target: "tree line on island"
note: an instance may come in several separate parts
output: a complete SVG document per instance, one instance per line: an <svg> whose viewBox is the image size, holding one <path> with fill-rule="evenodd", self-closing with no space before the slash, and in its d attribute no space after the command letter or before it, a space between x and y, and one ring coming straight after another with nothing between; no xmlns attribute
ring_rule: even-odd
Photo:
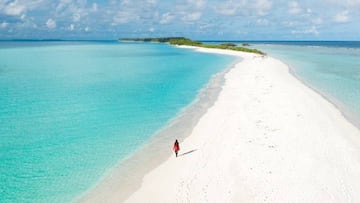
<svg viewBox="0 0 360 203"><path fill-rule="evenodd" d="M226 49L230 50L246 52L255 53L263 55L267 55L265 53L260 51L260 50L248 48L243 46L248 46L250 45L247 43L242 44L242 46L238 46L237 44L231 43L211 44L205 44L201 42L192 40L184 37L166 37L164 38L121 38L120 41L141 42L151 42L164 43L168 43L172 45L183 45L199 47L208 48Z"/></svg>

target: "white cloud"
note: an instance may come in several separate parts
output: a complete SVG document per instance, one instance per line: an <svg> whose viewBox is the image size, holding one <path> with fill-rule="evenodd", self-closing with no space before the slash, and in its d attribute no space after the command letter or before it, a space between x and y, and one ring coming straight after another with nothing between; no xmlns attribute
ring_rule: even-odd
<svg viewBox="0 0 360 203"><path fill-rule="evenodd" d="M256 22L258 25L265 26L269 25L269 21L266 19L257 19Z"/></svg>
<svg viewBox="0 0 360 203"><path fill-rule="evenodd" d="M7 15L20 15L24 12L25 12L27 8L26 5L21 2L17 0L10 2L6 2L5 0L5 3L3 2L5 5L3 7L3 12Z"/></svg>
<svg viewBox="0 0 360 203"><path fill-rule="evenodd" d="M315 34L315 35L319 34L319 32L315 26L313 26L307 30L305 30L305 34Z"/></svg>
<svg viewBox="0 0 360 203"><path fill-rule="evenodd" d="M188 0L188 3L194 7L198 9L200 9L204 8L205 4L206 6L206 1L204 0Z"/></svg>
<svg viewBox="0 0 360 203"><path fill-rule="evenodd" d="M82 19L86 19L86 16L93 12L97 12L99 6L95 3L88 5L86 0L79 0L75 1L71 0L60 0L58 4L56 6L56 16L64 19L68 19L72 21L73 22L78 22Z"/></svg>
<svg viewBox="0 0 360 203"><path fill-rule="evenodd" d="M184 0L182 1L178 1L178 3L170 7L170 12L174 14L181 14L187 12L195 12L195 11L199 12L206 8L206 0Z"/></svg>
<svg viewBox="0 0 360 203"><path fill-rule="evenodd" d="M8 23L5 21L4 21L0 24L0 28L4 28L3 29L7 27L9 23Z"/></svg>
<svg viewBox="0 0 360 203"><path fill-rule="evenodd" d="M93 12L97 12L98 10L98 5L95 3L93 3L92 6L92 10Z"/></svg>
<svg viewBox="0 0 360 203"><path fill-rule="evenodd" d="M214 26L213 25L208 23L204 24L199 25L199 27L201 30L205 30L210 28Z"/></svg>
<svg viewBox="0 0 360 203"><path fill-rule="evenodd" d="M20 18L17 21L13 22L13 27L18 30L23 30L31 28L37 28L37 25L34 17L28 16L25 14L20 15L22 16L17 16ZM44 24L42 20L41 24Z"/></svg>
<svg viewBox="0 0 360 203"><path fill-rule="evenodd" d="M24 21L26 17L25 13L24 15L23 13L20 18L20 19Z"/></svg>
<svg viewBox="0 0 360 203"><path fill-rule="evenodd" d="M72 31L75 29L75 25L74 24L70 24L68 28L71 32Z"/></svg>
<svg viewBox="0 0 360 203"><path fill-rule="evenodd" d="M289 3L289 8L288 12L291 14L299 14L303 12L303 10L300 6L298 2L294 1L293 1Z"/></svg>
<svg viewBox="0 0 360 203"><path fill-rule="evenodd" d="M285 27L295 27L298 23L294 21L286 21L282 23Z"/></svg>
<svg viewBox="0 0 360 203"><path fill-rule="evenodd" d="M57 28L56 27L56 22L52 19L51 18L47 20L46 25L49 29Z"/></svg>
<svg viewBox="0 0 360 203"><path fill-rule="evenodd" d="M165 13L161 16L161 18L159 22L161 24L167 24L171 22L175 17L174 15L169 13L169 12Z"/></svg>
<svg viewBox="0 0 360 203"><path fill-rule="evenodd" d="M340 32L335 23L349 23L347 32L356 34L356 30L358 23L360 0L325 0L321 1L297 0L282 1L274 0L180 0L164 3L158 0L111 0L107 1L73 0L0 0L0 24L0 35L13 28L15 34L20 36L23 32L28 33L34 31L34 36L39 35L42 28L63 31L70 35L76 31L89 32L100 35L109 36L113 33L133 33L141 35L145 35L152 31L156 33L165 32L164 34L173 33L182 33L198 37L212 35L216 35L209 30L223 30L226 37L236 36L237 30L246 30L258 36L264 36L259 32L261 26L268 26L269 36L283 35L290 32L301 34L317 34L320 30L323 35ZM195 22L194 26L187 25ZM122 26L110 26L122 24ZM37 26L38 29L31 29ZM92 27L86 29L86 26ZM94 32L99 30L103 32Z"/></svg>
<svg viewBox="0 0 360 203"><path fill-rule="evenodd" d="M86 26L84 30L86 31L84 32L89 32L90 30L91 29L87 26L87 28Z"/></svg>
<svg viewBox="0 0 360 203"><path fill-rule="evenodd" d="M149 4L156 4L157 2L157 0L147 0L145 1Z"/></svg>
<svg viewBox="0 0 360 203"><path fill-rule="evenodd" d="M124 24L129 22L138 20L140 18L137 14L130 11L122 10L124 11L119 11L113 18L113 22L115 25L118 24Z"/></svg>
<svg viewBox="0 0 360 203"><path fill-rule="evenodd" d="M314 24L319 25L323 23L323 22L322 18L318 17L316 18L314 18L310 21Z"/></svg>
<svg viewBox="0 0 360 203"><path fill-rule="evenodd" d="M262 0L250 1L244 0L238 1L228 0L228 1L217 4L214 9L216 13L223 15L235 15L240 14L244 16L264 16L268 14L272 7L272 2L269 0Z"/></svg>
<svg viewBox="0 0 360 203"><path fill-rule="evenodd" d="M346 3L347 1L348 5L353 6L360 6L360 0L347 0Z"/></svg>
<svg viewBox="0 0 360 203"><path fill-rule="evenodd" d="M72 17L73 22L79 22L81 18L81 15L79 13L75 13L74 15L73 13L73 19Z"/></svg>
<svg viewBox="0 0 360 203"><path fill-rule="evenodd" d="M215 8L215 11L220 14L225 15L232 15L236 14L237 10L237 8L235 7L227 6L223 5L225 6L220 6Z"/></svg>
<svg viewBox="0 0 360 203"><path fill-rule="evenodd" d="M188 13L183 16L182 20L188 22L193 22L199 20L202 15L202 13L200 12L195 12L191 13Z"/></svg>
<svg viewBox="0 0 360 203"><path fill-rule="evenodd" d="M187 23L192 23L199 20L203 15L203 11L206 7L206 1L208 0L187 0L183 1L179 1L179 3L172 6L169 12L164 13L160 18L159 22L161 23L159 24L167 24L173 21L175 19L173 18L180 19L182 22Z"/></svg>
<svg viewBox="0 0 360 203"><path fill-rule="evenodd" d="M344 23L349 22L350 18L349 17L349 13L348 11L345 11L341 12L335 15L334 17L334 21L338 23Z"/></svg>
<svg viewBox="0 0 360 203"><path fill-rule="evenodd" d="M236 14L237 10L237 9L239 5L235 4L234 3L234 2L230 0L228 1L219 3L219 4L215 6L215 12L216 12L223 15L232 15Z"/></svg>
<svg viewBox="0 0 360 203"><path fill-rule="evenodd" d="M60 0L60 1L56 8L56 11L59 12L63 11L72 1L73 0Z"/></svg>
<svg viewBox="0 0 360 203"><path fill-rule="evenodd" d="M309 29L303 30L294 30L290 32L293 34L309 34L318 35L319 33L319 32L315 26L310 27Z"/></svg>
<svg viewBox="0 0 360 203"><path fill-rule="evenodd" d="M349 8L360 7L360 0L340 0L342 1L336 0L322 0L324 1L323 4L329 5L329 4L333 6L335 5L336 6L344 6Z"/></svg>
<svg viewBox="0 0 360 203"><path fill-rule="evenodd" d="M258 16L262 16L267 15L269 11L272 7L272 3L268 0L257 0L253 6L252 6L255 12Z"/></svg>
<svg viewBox="0 0 360 203"><path fill-rule="evenodd" d="M122 0L120 3L114 2L112 6L116 11L112 13L108 13L113 16L112 26L113 25L130 23L131 22L138 22L147 23L152 21L153 22L154 22L156 18L158 21L158 14L156 11L156 5L157 1L151 0L140 0L136 1L126 0Z"/></svg>

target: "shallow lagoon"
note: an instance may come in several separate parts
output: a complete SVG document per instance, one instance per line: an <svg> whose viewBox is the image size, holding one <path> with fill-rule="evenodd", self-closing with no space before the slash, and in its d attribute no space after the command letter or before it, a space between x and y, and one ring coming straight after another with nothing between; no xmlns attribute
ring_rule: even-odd
<svg viewBox="0 0 360 203"><path fill-rule="evenodd" d="M185 49L180 49L163 44L126 43L110 42L25 42L3 43L0 49L0 149L0 202L67 202L86 190L97 182L99 178L111 168L133 153L143 144L195 99L200 89L204 87L213 75L223 70L235 61L233 57L200 53Z"/></svg>

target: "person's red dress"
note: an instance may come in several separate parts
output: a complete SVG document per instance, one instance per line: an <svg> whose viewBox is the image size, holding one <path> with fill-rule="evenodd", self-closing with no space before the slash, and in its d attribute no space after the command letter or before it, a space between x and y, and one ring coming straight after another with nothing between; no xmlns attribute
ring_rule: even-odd
<svg viewBox="0 0 360 203"><path fill-rule="evenodd" d="M175 152L178 152L180 149L179 144L177 143L175 143L173 148Z"/></svg>

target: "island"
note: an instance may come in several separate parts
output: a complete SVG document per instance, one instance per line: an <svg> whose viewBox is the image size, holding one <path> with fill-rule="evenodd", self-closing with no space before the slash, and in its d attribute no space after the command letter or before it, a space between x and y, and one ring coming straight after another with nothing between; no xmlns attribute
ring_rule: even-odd
<svg viewBox="0 0 360 203"><path fill-rule="evenodd" d="M254 53L262 55L266 55L267 54L259 50L236 45L236 44L231 43L213 44L207 44L197 41L193 40L183 37L166 37L164 38L123 38L119 39L119 41L126 42L150 42L163 43L167 43L173 45L182 45L199 47L206 48L224 49L238 51ZM248 43L247 46L249 46Z"/></svg>

